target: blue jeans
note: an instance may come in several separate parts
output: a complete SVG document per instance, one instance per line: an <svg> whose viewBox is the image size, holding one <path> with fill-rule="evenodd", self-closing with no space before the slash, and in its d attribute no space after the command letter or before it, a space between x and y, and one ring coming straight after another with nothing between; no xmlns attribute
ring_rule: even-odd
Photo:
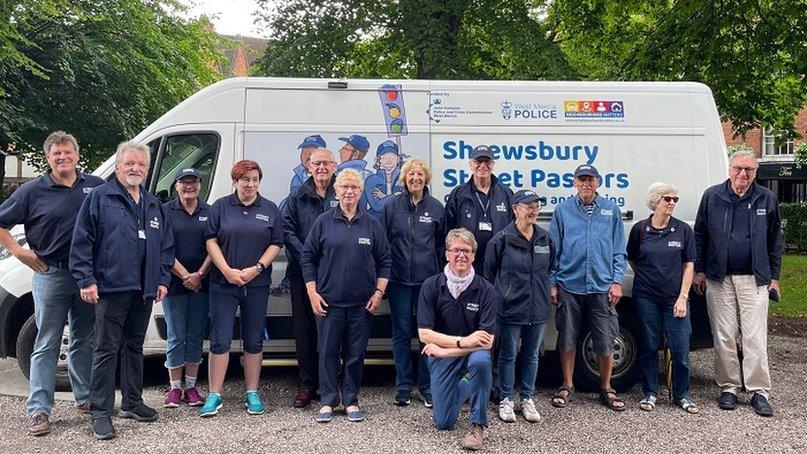
<svg viewBox="0 0 807 454"><path fill-rule="evenodd" d="M88 402L92 359L92 341L95 316L93 306L81 300L77 284L69 270L50 266L45 272L34 274L32 287L34 303L34 314L38 331L30 362L29 397L26 404L28 414L32 416L38 413L50 414L54 403L55 375L65 323L69 320L70 332L70 340L68 358L68 367L73 393L77 404Z"/></svg>
<svg viewBox="0 0 807 454"><path fill-rule="evenodd" d="M500 350L498 360L501 394L502 398L513 398L514 394L515 372L515 365L519 344L519 338L521 341L520 384L520 397L525 398L533 398L539 362L539 351L544 335L546 324L517 325L500 322L499 327Z"/></svg>
<svg viewBox="0 0 807 454"><path fill-rule="evenodd" d="M660 346L660 338L662 323L666 337L667 345L672 354L673 395L676 400L689 396L690 380L689 347L691 327L688 309L686 317L679 318L673 317L673 307L675 302L662 302L641 298L635 298L634 302L639 322L639 356L638 361L642 376L642 388L644 393L658 395L659 390L658 381L658 353Z"/></svg>
<svg viewBox="0 0 807 454"><path fill-rule="evenodd" d="M387 290L392 320L392 345L396 371L396 389L400 391L411 391L413 384L411 344L412 337L417 333L414 313L415 314L421 286L407 286L390 282ZM418 386L421 396L430 391L430 379L425 355L419 355L418 376Z"/></svg>
<svg viewBox="0 0 807 454"><path fill-rule="evenodd" d="M167 346L165 367L169 369L180 368L185 365L195 365L200 363L202 358L202 347L204 331L208 323L209 307L207 291L166 297L162 304L164 314L167 327Z"/></svg>
<svg viewBox="0 0 807 454"><path fill-rule="evenodd" d="M448 430L453 428L458 420L461 406L470 398L471 402L471 408L470 419L471 423L487 427L488 423L486 409L492 386L492 373L491 356L489 350L477 350L464 357L452 358L428 358L430 373L434 420L437 430ZM462 380L466 369L469 375L469 381Z"/></svg>

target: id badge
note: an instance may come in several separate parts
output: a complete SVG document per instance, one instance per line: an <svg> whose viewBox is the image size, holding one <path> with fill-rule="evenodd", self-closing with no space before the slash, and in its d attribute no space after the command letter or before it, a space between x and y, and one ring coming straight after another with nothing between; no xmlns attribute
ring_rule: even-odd
<svg viewBox="0 0 807 454"><path fill-rule="evenodd" d="M139 229L138 232L138 237L143 240L145 240L146 239L146 235L145 230L141 229Z"/></svg>
<svg viewBox="0 0 807 454"><path fill-rule="evenodd" d="M479 222L478 226L478 230L481 231L492 231L492 223L490 222Z"/></svg>

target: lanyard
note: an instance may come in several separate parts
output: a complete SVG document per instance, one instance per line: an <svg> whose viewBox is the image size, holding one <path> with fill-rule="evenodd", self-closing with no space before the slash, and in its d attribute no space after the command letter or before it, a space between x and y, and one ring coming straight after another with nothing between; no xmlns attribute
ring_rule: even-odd
<svg viewBox="0 0 807 454"><path fill-rule="evenodd" d="M483 218L487 220L487 216L490 203L490 196L488 196L487 202L483 204L478 192L475 192L475 195L480 205L483 210Z"/></svg>

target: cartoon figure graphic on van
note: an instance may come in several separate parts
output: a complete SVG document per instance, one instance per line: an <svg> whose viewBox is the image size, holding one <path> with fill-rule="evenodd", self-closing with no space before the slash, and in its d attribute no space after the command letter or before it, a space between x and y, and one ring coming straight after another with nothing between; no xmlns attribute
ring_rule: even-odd
<svg viewBox="0 0 807 454"><path fill-rule="evenodd" d="M294 174L291 180L290 187L290 191L291 191L303 184L311 175L308 171L308 162L313 151L318 148L326 148L326 143L319 133L305 137L304 139L298 146L300 153L300 164L293 169Z"/></svg>
<svg viewBox="0 0 807 454"><path fill-rule="evenodd" d="M368 202L369 206L368 212L377 217L381 215L382 208L391 195L401 194L403 190L398 181L400 171L402 164L406 157L400 153L398 145L394 141L388 140L379 145L376 152L376 161L374 167L377 171L366 179L365 184L365 191L364 195Z"/></svg>
<svg viewBox="0 0 807 454"><path fill-rule="evenodd" d="M339 151L341 163L337 166L337 173L346 168L352 168L360 172L365 179L373 173L366 168L367 163L364 159L369 150L370 144L365 136L353 134L348 137L340 137L339 140L346 142Z"/></svg>

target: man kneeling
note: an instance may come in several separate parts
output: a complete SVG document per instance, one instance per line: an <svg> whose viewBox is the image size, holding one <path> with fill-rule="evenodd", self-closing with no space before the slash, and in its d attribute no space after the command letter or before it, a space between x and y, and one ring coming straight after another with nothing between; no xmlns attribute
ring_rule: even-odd
<svg viewBox="0 0 807 454"><path fill-rule="evenodd" d="M492 384L492 371L490 350L493 344L497 310L493 297L494 289L484 278L475 274L473 264L477 243L472 233L464 228L449 231L446 240L446 256L447 264L443 272L425 280L422 286L417 311L419 339L426 344L422 352L428 356L435 425L439 431L451 429L457 424L461 406L471 398L470 428L462 440L463 449L479 450L484 444L484 428L488 426L486 407Z"/></svg>

